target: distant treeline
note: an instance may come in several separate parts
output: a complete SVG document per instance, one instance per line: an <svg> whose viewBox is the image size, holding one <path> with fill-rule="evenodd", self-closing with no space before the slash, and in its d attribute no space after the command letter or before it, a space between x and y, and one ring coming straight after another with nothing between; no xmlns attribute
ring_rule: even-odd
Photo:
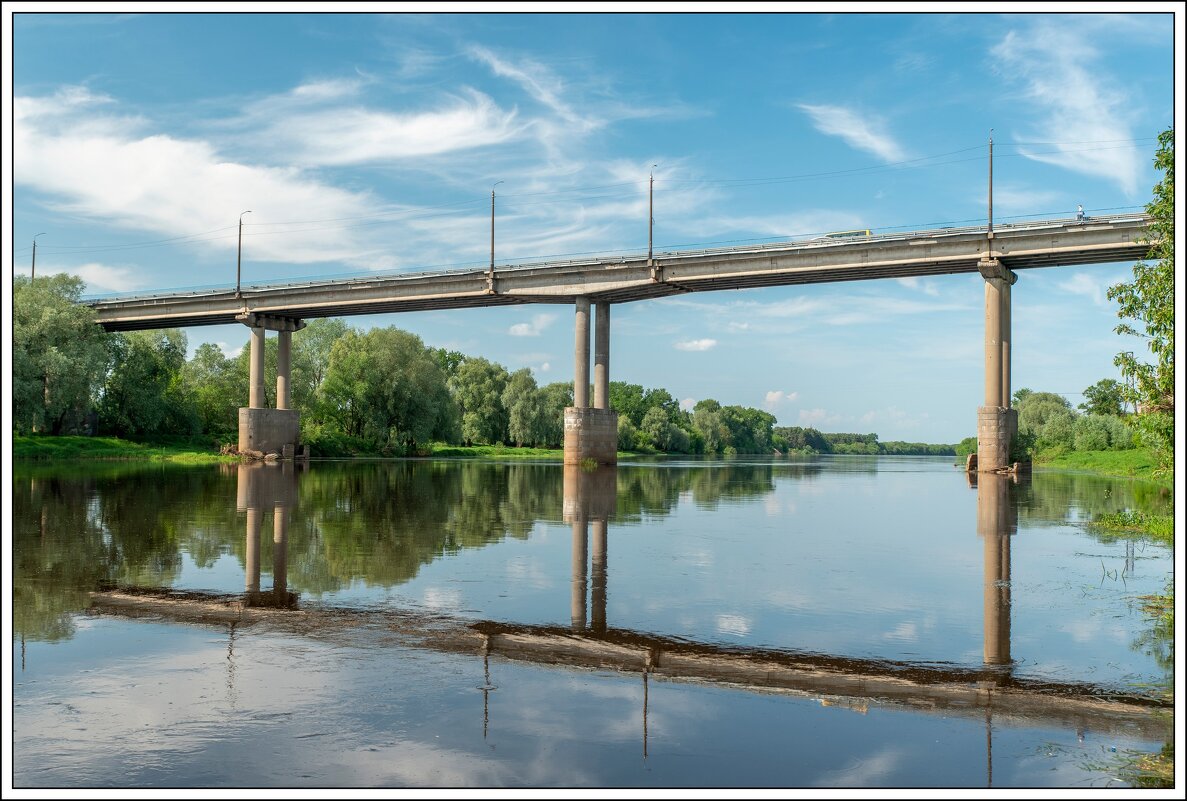
<svg viewBox="0 0 1187 801"><path fill-rule="evenodd" d="M528 368L512 371L487 359L425 345L419 337L395 327L356 330L340 319L315 319L292 337L290 390L292 407L301 411L301 437L315 455L385 454L398 455L424 453L430 443L562 447L564 408L573 404L572 381L539 386ZM208 438L212 445L237 442L237 409L248 404L250 344L230 358L215 344L202 344L188 360L186 334L177 329L108 333L93 322L93 311L79 303L83 282L63 274L32 280L19 276L14 279L13 428L16 433L108 434L140 442L175 436ZM775 428L776 417L763 410L705 399L687 411L668 390L621 382L610 382L610 406L619 413L618 444L622 451L710 454L819 453L952 455L953 446L916 443L878 443L877 435L822 434L814 429ZM265 341L266 405L272 405L276 371L276 337Z"/></svg>
<svg viewBox="0 0 1187 801"><path fill-rule="evenodd" d="M895 441L879 442L877 434L835 433L823 433L814 428L790 427L775 427L774 435L786 444L787 449L793 452L808 454L914 455L943 456L956 455L956 445Z"/></svg>

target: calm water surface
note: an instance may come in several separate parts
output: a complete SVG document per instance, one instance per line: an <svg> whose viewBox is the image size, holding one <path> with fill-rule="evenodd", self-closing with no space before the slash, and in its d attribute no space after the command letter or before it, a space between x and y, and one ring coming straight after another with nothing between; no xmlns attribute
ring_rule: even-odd
<svg viewBox="0 0 1187 801"><path fill-rule="evenodd" d="M1146 484L1044 471L1020 482L984 475L975 486L946 459L837 457L808 460L658 461L587 472L554 464L415 460L209 467L16 465L13 478L14 778L17 787L268 787L433 786L1116 787L1115 759L1130 750L1156 751L1170 737L1167 720L1150 712L1172 667L1168 647L1152 638L1139 598L1163 589L1173 567L1169 549L1095 535L1083 522L1104 511L1168 509L1168 499Z"/></svg>

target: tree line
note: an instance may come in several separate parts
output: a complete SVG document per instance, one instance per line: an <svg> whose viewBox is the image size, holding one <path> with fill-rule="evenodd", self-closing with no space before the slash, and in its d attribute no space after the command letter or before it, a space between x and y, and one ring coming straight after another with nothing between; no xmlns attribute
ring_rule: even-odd
<svg viewBox="0 0 1187 801"><path fill-rule="evenodd" d="M424 452L430 443L563 447L563 409L574 402L571 381L539 385L529 369L511 370L487 359L427 345L417 336L394 327L355 330L339 319L319 319L292 335L290 394L293 408L301 410L302 438L316 455L367 453L402 455ZM14 281L13 427L18 432L106 434L141 441L180 436L227 444L237 441L238 408L248 404L250 343L230 358L216 344L204 343L188 358L186 333L175 328L110 334L94 323L90 309L80 303L83 281L63 274L31 280L19 275ZM775 428L776 418L763 410L705 399L686 411L668 390L624 382L610 382L610 405L619 415L619 449L626 451L729 455L796 451L806 453L933 453L930 445L868 441L854 435L822 435L813 429ZM265 405L274 404L277 340L265 342Z"/></svg>

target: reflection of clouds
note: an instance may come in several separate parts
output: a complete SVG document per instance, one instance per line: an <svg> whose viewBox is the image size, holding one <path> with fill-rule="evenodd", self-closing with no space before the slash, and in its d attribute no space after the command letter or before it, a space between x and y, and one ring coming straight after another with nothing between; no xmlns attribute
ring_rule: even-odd
<svg viewBox="0 0 1187 801"><path fill-rule="evenodd" d="M427 607L435 611L456 611L462 608L462 596L460 590L456 588L429 587L424 590L422 602Z"/></svg>
<svg viewBox="0 0 1187 801"><path fill-rule="evenodd" d="M526 556L509 559L506 565L506 576L517 586L540 590L548 589L554 586L553 580L539 560L533 557Z"/></svg>
<svg viewBox="0 0 1187 801"><path fill-rule="evenodd" d="M745 636L749 634L751 630L751 622L745 617L739 615L725 614L716 616L716 628L719 633L737 636Z"/></svg>
<svg viewBox="0 0 1187 801"><path fill-rule="evenodd" d="M868 757L851 760L846 766L837 771L822 777L815 782L813 786L824 787L852 787L891 786L890 778L907 755L905 751L895 748L891 748Z"/></svg>
<svg viewBox="0 0 1187 801"><path fill-rule="evenodd" d="M912 622L903 622L890 631L885 634L884 638L890 640L896 640L910 642L917 642L919 638L919 633L917 624Z"/></svg>

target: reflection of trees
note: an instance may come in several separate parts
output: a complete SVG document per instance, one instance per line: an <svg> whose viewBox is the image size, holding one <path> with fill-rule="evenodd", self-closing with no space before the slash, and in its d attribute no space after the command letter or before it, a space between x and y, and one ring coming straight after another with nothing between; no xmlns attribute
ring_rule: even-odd
<svg viewBox="0 0 1187 801"><path fill-rule="evenodd" d="M1170 513L1170 496L1167 490L1148 483L1084 474L1040 471L1034 474L1032 480L1019 486L1017 494L1019 520L1037 524L1065 520L1072 516L1089 521L1099 515L1130 510L1157 513Z"/></svg>
<svg viewBox="0 0 1187 801"><path fill-rule="evenodd" d="M193 527L193 519L177 520L178 511L187 508L187 500L220 480L213 473L142 465L138 469L121 466L85 469L39 466L13 471L13 610L15 631L31 639L57 639L72 634L69 615L90 605L87 593L105 581L157 585L172 583L181 565L179 542Z"/></svg>

